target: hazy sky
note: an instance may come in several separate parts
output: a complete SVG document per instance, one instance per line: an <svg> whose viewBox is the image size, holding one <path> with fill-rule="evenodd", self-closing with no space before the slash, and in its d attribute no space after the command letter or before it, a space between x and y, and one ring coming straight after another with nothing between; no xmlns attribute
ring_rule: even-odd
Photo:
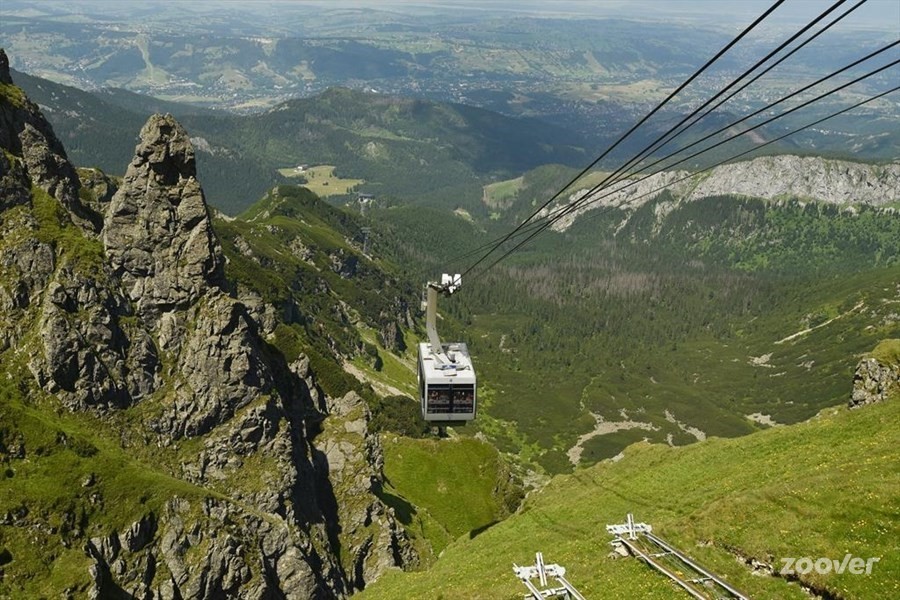
<svg viewBox="0 0 900 600"><path fill-rule="evenodd" d="M299 5L335 6L398 7L405 5L410 6L460 8L471 10L506 10L516 12L547 13L565 13L604 16L652 17L666 14L697 18L726 20L730 19L753 18L767 9L776 0L329 0L249 0L259 2L274 2ZM866 4L855 12L854 18L860 21L896 30L900 36L900 0L869 0ZM791 20L808 19L832 4L834 0L787 0L771 17L776 20ZM849 0L839 10L852 6L858 0ZM245 2L248 0L218 0L222 2Z"/></svg>
<svg viewBox="0 0 900 600"><path fill-rule="evenodd" d="M661 10L674 13L681 12L692 15L706 14L711 16L740 15L755 17L774 4L774 0L631 0L618 2L611 0L607 3L618 5L621 10L638 12L644 7L650 10ZM861 21L875 22L887 26L892 22L895 29L900 33L900 0L870 0L856 11L853 17ZM771 18L779 20L807 19L823 11L834 2L830 0L788 0L774 12ZM852 0L837 10L841 12L857 2Z"/></svg>
<svg viewBox="0 0 900 600"><path fill-rule="evenodd" d="M191 7L193 12L225 4L232 8L252 10L256 6L267 4L301 9L358 8L417 11L423 8L449 11L486 12L500 11L538 16L567 16L667 20L674 19L701 22L706 25L731 27L748 23L773 4L775 0L130 0L126 3L119 0L0 0L0 15L6 10L14 11L23 6L37 8L53 6L56 10L90 13L94 12L127 13L129 8L182 5ZM895 33L900 39L900 0L870 0L847 19L844 26L873 27ZM767 24L793 25L800 22L806 22L832 4L835 0L787 0L771 17ZM859 0L848 0L835 14L855 4Z"/></svg>

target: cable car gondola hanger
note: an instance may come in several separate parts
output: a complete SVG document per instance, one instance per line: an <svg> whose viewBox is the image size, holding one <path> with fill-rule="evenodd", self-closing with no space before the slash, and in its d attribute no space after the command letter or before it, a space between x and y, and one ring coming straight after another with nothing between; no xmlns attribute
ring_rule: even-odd
<svg viewBox="0 0 900 600"><path fill-rule="evenodd" d="M426 286L424 304L428 341L418 343L418 378L421 412L424 420L435 425L463 425L476 417L476 376L466 343L460 342L442 343L437 333L436 320L438 294L450 296L461 287L461 275L442 274L441 283L429 282Z"/></svg>

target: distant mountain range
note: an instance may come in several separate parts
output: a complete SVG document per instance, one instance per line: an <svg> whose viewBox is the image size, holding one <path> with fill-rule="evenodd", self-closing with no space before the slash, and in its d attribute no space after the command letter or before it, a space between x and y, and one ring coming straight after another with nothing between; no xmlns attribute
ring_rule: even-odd
<svg viewBox="0 0 900 600"><path fill-rule="evenodd" d="M340 175L365 180L361 190L420 204L468 203L470 210L478 207L481 185L492 177L502 179L546 163L580 164L590 159L583 147L585 141L577 134L537 120L514 118L463 105L396 98L336 87L312 98L286 102L261 114L243 116L213 112L117 90L90 93L14 71L15 80L42 107L77 165L99 167L109 173L122 173L133 148L134 133L151 112L171 112L185 124L197 144L199 169L208 183L210 203L229 213L241 212L277 182L287 182L277 170L303 164L335 164Z"/></svg>
<svg viewBox="0 0 900 600"><path fill-rule="evenodd" d="M0 11L0 34L17 69L89 90L113 87L206 107L226 108L243 113L258 112L291 98L310 97L334 86L377 91L384 95L417 98L477 106L515 117L534 117L583 135L592 151L605 148L728 42L737 23L748 23L766 8L761 2L712 21L681 6L646 13L636 5L555 2L536 11L515 3L481 5L476 3L374 5L256 2L250 8L234 3L170 3L165 11L133 6L118 11L105 2L80 2L74 5L7 0ZM782 93L816 79L895 39L889 27L864 25L865 5L721 108L732 115L759 108ZM888 100L851 113L793 139L794 149L873 159L894 158L900 151L900 141L889 125L898 118L897 107ZM814 16L811 6L782 8L673 100L649 131L695 107L790 34L786 24L776 22L792 12L798 27L803 15ZM886 90L896 78L887 73L849 89L833 107L842 108L872 90ZM805 109L790 120L793 127L825 112ZM683 19L663 17L677 12Z"/></svg>

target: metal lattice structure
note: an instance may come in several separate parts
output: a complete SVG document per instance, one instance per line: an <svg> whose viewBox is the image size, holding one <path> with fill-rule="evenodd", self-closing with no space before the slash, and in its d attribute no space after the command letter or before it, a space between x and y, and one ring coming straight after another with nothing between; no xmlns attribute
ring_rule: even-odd
<svg viewBox="0 0 900 600"><path fill-rule="evenodd" d="M728 583L708 570L667 542L652 533L652 527L646 523L634 523L633 515L629 513L625 524L607 525L607 531L616 537L611 543L616 549L623 549L674 581L681 588L698 600L749 600L749 597L741 593Z"/></svg>
<svg viewBox="0 0 900 600"><path fill-rule="evenodd" d="M534 566L523 566L513 565L513 571L529 592L525 597L534 600L543 600L547 598L563 598L567 600L585 600L584 596L565 578L566 568L556 564L545 564L542 553L537 551ZM548 578L554 578L558 587L548 587ZM533 583L531 579L537 579L540 587Z"/></svg>

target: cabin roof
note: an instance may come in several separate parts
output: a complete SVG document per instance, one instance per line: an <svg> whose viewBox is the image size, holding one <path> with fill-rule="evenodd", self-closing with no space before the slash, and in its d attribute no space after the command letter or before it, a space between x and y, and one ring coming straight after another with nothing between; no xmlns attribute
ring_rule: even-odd
<svg viewBox="0 0 900 600"><path fill-rule="evenodd" d="M421 357L422 370L428 382L447 383L457 382L462 383L475 383L475 373L466 343L460 342L443 343L444 353L448 358L452 358L452 362L446 363L450 365L456 365L455 369L442 368L443 364L434 359L430 351L430 344L422 341L419 345L419 353Z"/></svg>

